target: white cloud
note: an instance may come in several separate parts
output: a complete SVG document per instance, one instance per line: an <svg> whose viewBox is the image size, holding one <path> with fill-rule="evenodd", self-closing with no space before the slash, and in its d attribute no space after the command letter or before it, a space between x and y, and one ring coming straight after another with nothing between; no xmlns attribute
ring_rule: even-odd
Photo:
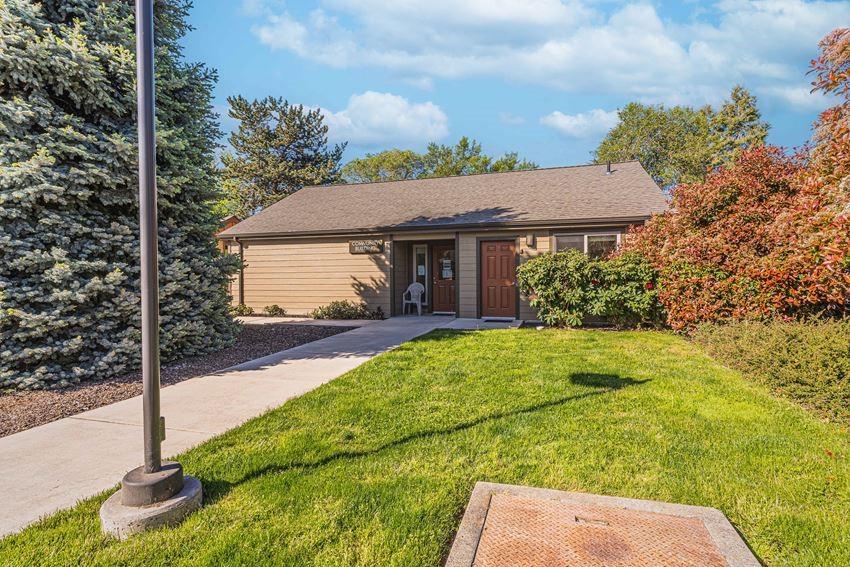
<svg viewBox="0 0 850 567"><path fill-rule="evenodd" d="M802 111L812 111L819 112L838 103L837 97L827 96L817 92L813 93L810 86L802 85L795 86L779 86L769 87L764 90L764 94L784 100L791 106L796 109Z"/></svg>
<svg viewBox="0 0 850 567"><path fill-rule="evenodd" d="M339 25L336 18L321 10L313 10L304 23L294 18L287 12L273 13L267 8L263 24L251 27L251 31L264 44L274 50L288 50L302 57L335 67L350 67L356 65L359 49L353 34Z"/></svg>
<svg viewBox="0 0 850 567"><path fill-rule="evenodd" d="M252 31L260 40L264 44L274 49L288 49L302 56L306 55L308 32L307 27L292 18L285 13L280 15L271 14L267 16L266 24L252 27Z"/></svg>
<svg viewBox="0 0 850 567"><path fill-rule="evenodd" d="M288 50L310 60L337 67L375 67L389 69L404 76L457 78L488 75L518 82L548 85L567 91L592 94L613 93L649 102L717 103L738 82L787 104L800 98L782 95L783 89L798 85L820 38L837 25L850 20L850 2L787 0L727 0L695 11L686 24L662 19L652 5L640 3L616 5L577 0L411 0L389 3L382 0L325 0L323 7L300 19L268 3L261 23L253 28L255 35L270 48Z"/></svg>
<svg viewBox="0 0 850 567"><path fill-rule="evenodd" d="M520 125L525 123L525 118L508 112L499 112L499 119L501 123L508 125Z"/></svg>
<svg viewBox="0 0 850 567"><path fill-rule="evenodd" d="M405 98L394 94L367 91L351 96L345 109L336 112L325 109L321 109L325 117L325 121L329 127L329 138L335 141L348 141L355 145L368 146L413 143L422 143L443 138L448 134L448 119L441 109L432 102L412 103Z"/></svg>
<svg viewBox="0 0 850 567"><path fill-rule="evenodd" d="M604 134L619 122L617 111L606 111L602 109L594 109L584 113L568 115L559 111L555 111L541 118L540 123L556 130L567 137L578 138L589 138Z"/></svg>

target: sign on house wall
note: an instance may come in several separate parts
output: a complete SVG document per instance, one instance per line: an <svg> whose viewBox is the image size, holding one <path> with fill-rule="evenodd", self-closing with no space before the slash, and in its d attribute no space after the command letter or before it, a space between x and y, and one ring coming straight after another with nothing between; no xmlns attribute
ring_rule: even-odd
<svg viewBox="0 0 850 567"><path fill-rule="evenodd" d="M378 254L384 252L384 242L381 240L371 239L373 240L355 240L349 241L349 250L351 254Z"/></svg>

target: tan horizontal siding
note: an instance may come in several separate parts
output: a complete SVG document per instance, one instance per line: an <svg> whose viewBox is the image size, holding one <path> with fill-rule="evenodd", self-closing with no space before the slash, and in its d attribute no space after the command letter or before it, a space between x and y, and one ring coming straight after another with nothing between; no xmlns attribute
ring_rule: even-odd
<svg viewBox="0 0 850 567"><path fill-rule="evenodd" d="M477 289L478 289L476 268L477 264L476 237L475 233L459 233L458 251L459 255L458 267L459 302L458 311L460 317L477 318Z"/></svg>
<svg viewBox="0 0 850 567"><path fill-rule="evenodd" d="M379 255L350 254L348 238L324 239L299 239L248 241L244 243L243 250L245 265L244 276L245 304L260 312L267 305L278 304L292 314L307 314L314 309L335 300L349 300L357 303L364 302L372 309L380 307L386 313L390 313L389 272L388 250ZM385 247L390 246L385 238Z"/></svg>
<svg viewBox="0 0 850 567"><path fill-rule="evenodd" d="M534 246L530 245L525 234L519 238L519 250L520 264L539 255L550 251L550 238L548 232L530 233L534 235ZM520 295L520 309L519 318L523 320L537 320L538 316L536 311L530 305L527 297Z"/></svg>
<svg viewBox="0 0 850 567"><path fill-rule="evenodd" d="M259 261L277 258L279 254L284 252L293 257L300 257L304 259L319 257L338 257L339 250L322 249L312 250L289 250L285 248L278 248L266 250L260 249L252 245L252 258ZM345 251L348 254L348 246L346 242Z"/></svg>
<svg viewBox="0 0 850 567"><path fill-rule="evenodd" d="M316 274L332 274L339 273L341 269L345 269L344 266L340 266L335 269L326 270L315 267L305 267L304 269L290 270L285 269L279 270L272 269L255 270L251 270L253 275L257 280L268 279L279 279L284 276L287 280L294 280L307 278L312 279L316 279ZM374 273L365 271L352 272L345 270L347 275L359 278L368 278L374 276ZM254 266L247 266L248 270Z"/></svg>

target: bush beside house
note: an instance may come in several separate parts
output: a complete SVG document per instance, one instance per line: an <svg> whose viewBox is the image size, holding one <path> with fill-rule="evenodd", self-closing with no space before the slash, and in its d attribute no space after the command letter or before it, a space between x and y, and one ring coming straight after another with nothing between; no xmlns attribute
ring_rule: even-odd
<svg viewBox="0 0 850 567"><path fill-rule="evenodd" d="M138 365L140 337L134 16L132 3L85 0L37 3L21 0L7 0L0 11L0 153L3 157L0 167L0 389L57 387L124 372ZM238 328L228 314L227 282L235 261L217 251L213 238L218 222L207 204L214 198L215 176L214 153L220 134L210 102L216 74L202 65L183 62L179 41L186 30L187 0L157 2L157 160L158 164L161 342L163 359L202 354L232 343Z"/></svg>
<svg viewBox="0 0 850 567"><path fill-rule="evenodd" d="M592 259L575 249L553 254L545 254L532 259L518 267L517 276L520 290L529 297L531 306L535 308L541 321L546 324L560 326L580 326L590 317L603 317L607 321L619 327L628 327L654 325L663 322L663 313L658 299L657 282L657 273L646 259L637 254L624 254L612 259Z"/></svg>
<svg viewBox="0 0 850 567"><path fill-rule="evenodd" d="M373 319L384 319L384 314L379 307L376 311L370 311L366 305L362 303L357 303L347 300L338 300L317 308L310 313L311 317L317 319L340 320Z"/></svg>
<svg viewBox="0 0 850 567"><path fill-rule="evenodd" d="M269 317L282 317L286 316L286 310L275 303L264 307L263 311L263 315Z"/></svg>
<svg viewBox="0 0 850 567"><path fill-rule="evenodd" d="M251 307L244 304L240 304L229 307L229 312L234 316L249 316L254 315L254 311Z"/></svg>

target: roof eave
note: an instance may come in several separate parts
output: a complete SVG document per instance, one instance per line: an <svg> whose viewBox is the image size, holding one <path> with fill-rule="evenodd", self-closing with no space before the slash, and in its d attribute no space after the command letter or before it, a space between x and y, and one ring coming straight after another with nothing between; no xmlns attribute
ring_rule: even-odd
<svg viewBox="0 0 850 567"><path fill-rule="evenodd" d="M336 229L307 231L269 232L260 232L254 233L248 232L230 233L226 230L215 237L220 240L232 240L254 238L270 238L293 237L328 236L371 235L391 233L416 232L469 231L479 229L504 229L557 226L566 226L590 224L643 222L649 219L655 212L643 215L593 218L522 221L476 223L448 224L421 226L397 225L380 227L360 228L340 230Z"/></svg>

